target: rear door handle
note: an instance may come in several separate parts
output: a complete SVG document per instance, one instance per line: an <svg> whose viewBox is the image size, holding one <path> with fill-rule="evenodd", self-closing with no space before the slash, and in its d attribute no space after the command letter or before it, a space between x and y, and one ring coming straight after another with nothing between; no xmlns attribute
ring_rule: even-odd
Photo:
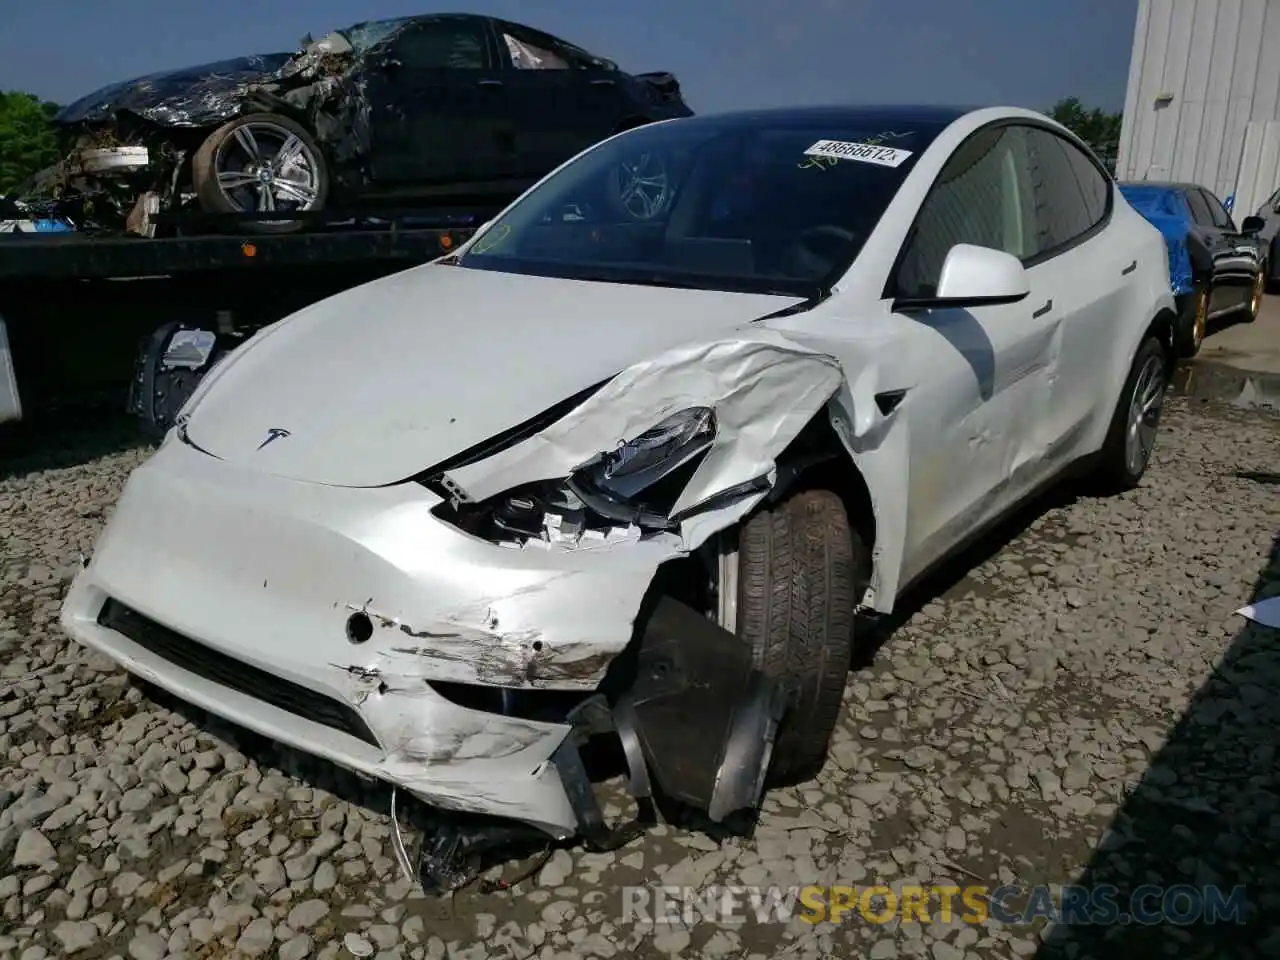
<svg viewBox="0 0 1280 960"><path fill-rule="evenodd" d="M1053 302L1051 298L1046 303L1032 314L1033 318L1038 318L1050 312L1053 307Z"/></svg>
<svg viewBox="0 0 1280 960"><path fill-rule="evenodd" d="M485 87L499 87L503 85L503 81L496 79L482 79L478 81L478 86Z"/></svg>
<svg viewBox="0 0 1280 960"><path fill-rule="evenodd" d="M1132 262L1122 270L1122 275L1126 275L1131 273L1135 271L1137 267L1137 262L1136 260Z"/></svg>

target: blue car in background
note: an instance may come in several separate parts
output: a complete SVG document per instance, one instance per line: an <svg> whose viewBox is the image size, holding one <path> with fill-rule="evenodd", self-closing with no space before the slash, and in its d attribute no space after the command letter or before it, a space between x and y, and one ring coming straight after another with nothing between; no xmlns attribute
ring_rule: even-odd
<svg viewBox="0 0 1280 960"><path fill-rule="evenodd" d="M1268 276L1266 258L1267 246L1259 241L1258 232L1264 225L1261 218L1250 216L1238 228L1223 203L1210 191L1195 184L1146 181L1121 182L1118 189L1133 208L1164 235L1169 255L1169 272L1179 315L1176 346L1183 357L1195 356L1202 344L1210 321L1235 314L1250 322L1258 316Z"/></svg>

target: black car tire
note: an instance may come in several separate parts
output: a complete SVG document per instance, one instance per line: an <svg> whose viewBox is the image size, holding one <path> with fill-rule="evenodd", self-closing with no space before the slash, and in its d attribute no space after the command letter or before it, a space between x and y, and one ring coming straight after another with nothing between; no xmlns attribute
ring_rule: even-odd
<svg viewBox="0 0 1280 960"><path fill-rule="evenodd" d="M738 539L738 577L737 634L751 645L756 668L789 688L788 710L780 724L768 774L770 784L802 782L815 776L822 766L842 702L853 649L854 611L857 563L866 557L866 549L851 526L843 503L834 492L810 488L756 512L745 522Z"/></svg>
<svg viewBox="0 0 1280 960"><path fill-rule="evenodd" d="M1150 462L1149 454L1136 469L1129 463L1127 443L1130 421L1130 413L1135 394L1139 388L1139 378L1152 362L1158 361L1160 365L1160 390L1154 425L1158 436L1159 421L1162 410L1164 392L1168 386L1171 365L1164 346L1156 336L1149 336L1139 347L1116 405L1104 445L1099 455L1094 476L1100 493L1119 493L1134 488L1139 484Z"/></svg>
<svg viewBox="0 0 1280 960"><path fill-rule="evenodd" d="M1180 308L1175 330L1174 345L1178 357L1188 359L1195 356L1201 348L1207 330L1210 289L1208 282L1203 280L1197 282L1191 293L1186 296Z"/></svg>
<svg viewBox="0 0 1280 960"><path fill-rule="evenodd" d="M242 212L231 202L217 182L217 158L219 150L233 137L237 129L256 123L269 123L291 133L302 141L315 163L317 198L310 210L314 212L324 209L328 197L330 177L323 153L312 136L302 125L291 119L277 114L250 114L233 119L209 134L192 157L192 178L202 211L213 214L233 214ZM245 220L241 226L248 232L262 234L276 234L297 232L304 226L304 220L282 221L265 221Z"/></svg>
<svg viewBox="0 0 1280 960"><path fill-rule="evenodd" d="M1276 273L1280 270L1280 233L1270 241L1268 254L1266 260L1266 267L1264 271L1266 278L1266 293L1280 293L1280 274Z"/></svg>

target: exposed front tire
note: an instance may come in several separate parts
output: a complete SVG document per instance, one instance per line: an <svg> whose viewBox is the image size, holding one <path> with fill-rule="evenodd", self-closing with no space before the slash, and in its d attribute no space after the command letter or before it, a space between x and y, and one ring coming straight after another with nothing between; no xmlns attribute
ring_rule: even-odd
<svg viewBox="0 0 1280 960"><path fill-rule="evenodd" d="M1120 492L1137 487L1146 471L1154 446L1168 381L1169 366L1164 347L1156 337L1150 336L1140 345L1116 407L1098 464L1096 478L1104 492Z"/></svg>
<svg viewBox="0 0 1280 960"><path fill-rule="evenodd" d="M324 208L329 193L329 173L322 152L309 132L301 124L280 115L262 113L238 117L211 132L192 158L193 183L203 211L218 214L319 211ZM245 220L244 229L262 234L295 232L303 226L302 220Z"/></svg>
<svg viewBox="0 0 1280 960"><path fill-rule="evenodd" d="M852 652L857 572L867 550L851 527L843 502L834 492L816 489L802 491L775 505L759 510L743 526L738 536L736 633L752 647L755 666L790 689L789 709L779 728L767 778L771 784L809 780L821 769L841 705Z"/></svg>
<svg viewBox="0 0 1280 960"><path fill-rule="evenodd" d="M1174 345L1179 358L1189 358L1195 356L1199 351L1206 335L1210 297L1210 290L1207 282L1200 281L1184 302L1180 311L1175 332Z"/></svg>

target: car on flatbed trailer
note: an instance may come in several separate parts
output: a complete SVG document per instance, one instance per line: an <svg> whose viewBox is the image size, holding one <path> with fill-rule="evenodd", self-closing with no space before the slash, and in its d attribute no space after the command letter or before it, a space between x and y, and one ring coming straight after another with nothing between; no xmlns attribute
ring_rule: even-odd
<svg viewBox="0 0 1280 960"><path fill-rule="evenodd" d="M360 23L302 43L298 52L246 56L116 83L68 105L54 119L72 146L62 161L41 178L40 190L71 220L149 236L164 236L190 215L260 214L243 227L252 233L280 233L302 229L309 215L343 206L398 203L409 197L435 204L504 203L581 150L623 129L692 114L671 72L627 73L611 61L542 31L484 15L441 13Z"/></svg>

